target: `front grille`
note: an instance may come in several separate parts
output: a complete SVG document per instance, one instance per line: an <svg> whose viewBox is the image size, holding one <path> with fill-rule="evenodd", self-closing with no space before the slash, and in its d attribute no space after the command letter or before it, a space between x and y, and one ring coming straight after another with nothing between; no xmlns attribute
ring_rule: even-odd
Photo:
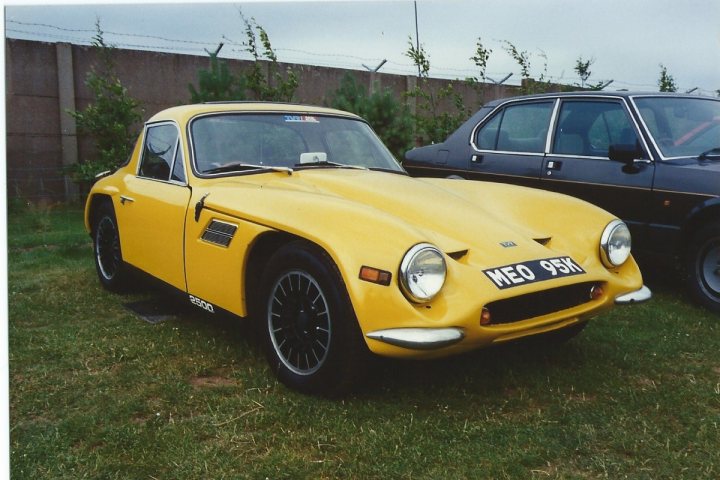
<svg viewBox="0 0 720 480"><path fill-rule="evenodd" d="M491 315L491 324L506 324L528 319L571 308L591 301L590 291L596 282L586 282L568 286L560 287L492 302L486 305Z"/></svg>
<svg viewBox="0 0 720 480"><path fill-rule="evenodd" d="M226 247L228 247L237 229L237 225L224 222L217 220L213 220L208 226L202 235L202 239L207 242Z"/></svg>

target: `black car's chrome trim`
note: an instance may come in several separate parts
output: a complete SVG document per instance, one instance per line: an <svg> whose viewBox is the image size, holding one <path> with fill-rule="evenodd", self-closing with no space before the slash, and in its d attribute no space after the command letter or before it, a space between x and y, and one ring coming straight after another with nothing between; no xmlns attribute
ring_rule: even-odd
<svg viewBox="0 0 720 480"><path fill-rule="evenodd" d="M628 102L627 97L612 95L578 95L556 94L554 95L518 97L499 102L496 106L474 126L471 132L469 142L474 153L490 153L524 155L539 154L528 152L511 152L492 150L482 150L477 147L475 140L478 130L494 116L497 111L512 103L535 103L553 100L554 104L546 138L544 155L554 155L551 150L555 135L555 129L559 117L561 104L565 101L603 100L620 101L631 120L638 138L642 143L644 150L649 156L651 161L655 160L654 151L650 149L643 133L648 131L645 124L641 127L633 113L637 111L636 104ZM574 158L586 158L586 157L569 155ZM588 157L605 159L609 157Z"/></svg>
<svg viewBox="0 0 720 480"><path fill-rule="evenodd" d="M647 133L658 156L661 161L666 161L687 158L695 158L692 156L688 155L668 157L664 156L655 139L647 125L635 101L636 98L669 98L665 95L659 94L639 94L637 95L631 95L628 97L633 108L642 123L643 130ZM714 101L718 100L715 98L691 95L672 95L673 98L687 98L704 99Z"/></svg>

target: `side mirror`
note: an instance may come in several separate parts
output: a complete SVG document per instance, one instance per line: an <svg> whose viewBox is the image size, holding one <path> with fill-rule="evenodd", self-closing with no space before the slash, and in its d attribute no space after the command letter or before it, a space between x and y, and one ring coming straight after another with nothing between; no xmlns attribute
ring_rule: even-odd
<svg viewBox="0 0 720 480"><path fill-rule="evenodd" d="M641 149L635 144L614 144L609 146L608 156L611 160L625 164L622 170L626 173L636 173L640 170L636 163L650 163L647 161L642 159L643 153Z"/></svg>

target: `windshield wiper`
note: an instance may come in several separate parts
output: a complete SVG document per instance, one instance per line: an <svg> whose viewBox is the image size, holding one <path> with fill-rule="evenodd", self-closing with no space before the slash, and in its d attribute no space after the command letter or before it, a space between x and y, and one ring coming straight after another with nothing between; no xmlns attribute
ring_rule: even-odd
<svg viewBox="0 0 720 480"><path fill-rule="evenodd" d="M720 160L720 147L716 147L702 153L697 157L699 160L712 159L716 159Z"/></svg>
<svg viewBox="0 0 720 480"><path fill-rule="evenodd" d="M263 165L258 165L241 162L234 162L207 170L203 171L202 174L210 174L227 172L251 170L270 171L285 172L291 175L294 169L287 167Z"/></svg>
<svg viewBox="0 0 720 480"><path fill-rule="evenodd" d="M295 164L295 167L325 167L346 168L355 169L368 170L368 168L363 166L352 165L342 164L325 160L319 160L321 161L308 162Z"/></svg>

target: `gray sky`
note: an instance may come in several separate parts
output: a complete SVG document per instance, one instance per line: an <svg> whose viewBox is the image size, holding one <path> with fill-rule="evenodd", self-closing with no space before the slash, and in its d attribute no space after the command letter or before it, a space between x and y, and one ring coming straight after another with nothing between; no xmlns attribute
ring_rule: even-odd
<svg viewBox="0 0 720 480"><path fill-rule="evenodd" d="M530 54L531 74L537 79L548 65L545 76L566 83L579 82L573 69L577 58L594 59L591 81L615 80L608 89L656 90L662 62L683 92L697 86L702 93L715 95L720 86L720 0L549 0L541 1L519 0L420 0L417 5L420 41L429 56L432 77L461 78L478 74L471 60L478 36L486 48L492 49L486 75L497 80L513 71L509 84L520 82L520 69L503 48L505 39ZM221 57L249 58L241 45L244 36L238 8L265 28L280 61L362 69L364 64L373 68L387 58L381 72L411 74L415 71L405 54L409 37L416 35L413 1L271 2L129 4L100 4L62 5L53 0L28 6L6 1L6 37L88 43L92 37L96 17L100 17L106 40L122 48L142 48L205 55L204 49L214 50L220 42L225 42Z"/></svg>

